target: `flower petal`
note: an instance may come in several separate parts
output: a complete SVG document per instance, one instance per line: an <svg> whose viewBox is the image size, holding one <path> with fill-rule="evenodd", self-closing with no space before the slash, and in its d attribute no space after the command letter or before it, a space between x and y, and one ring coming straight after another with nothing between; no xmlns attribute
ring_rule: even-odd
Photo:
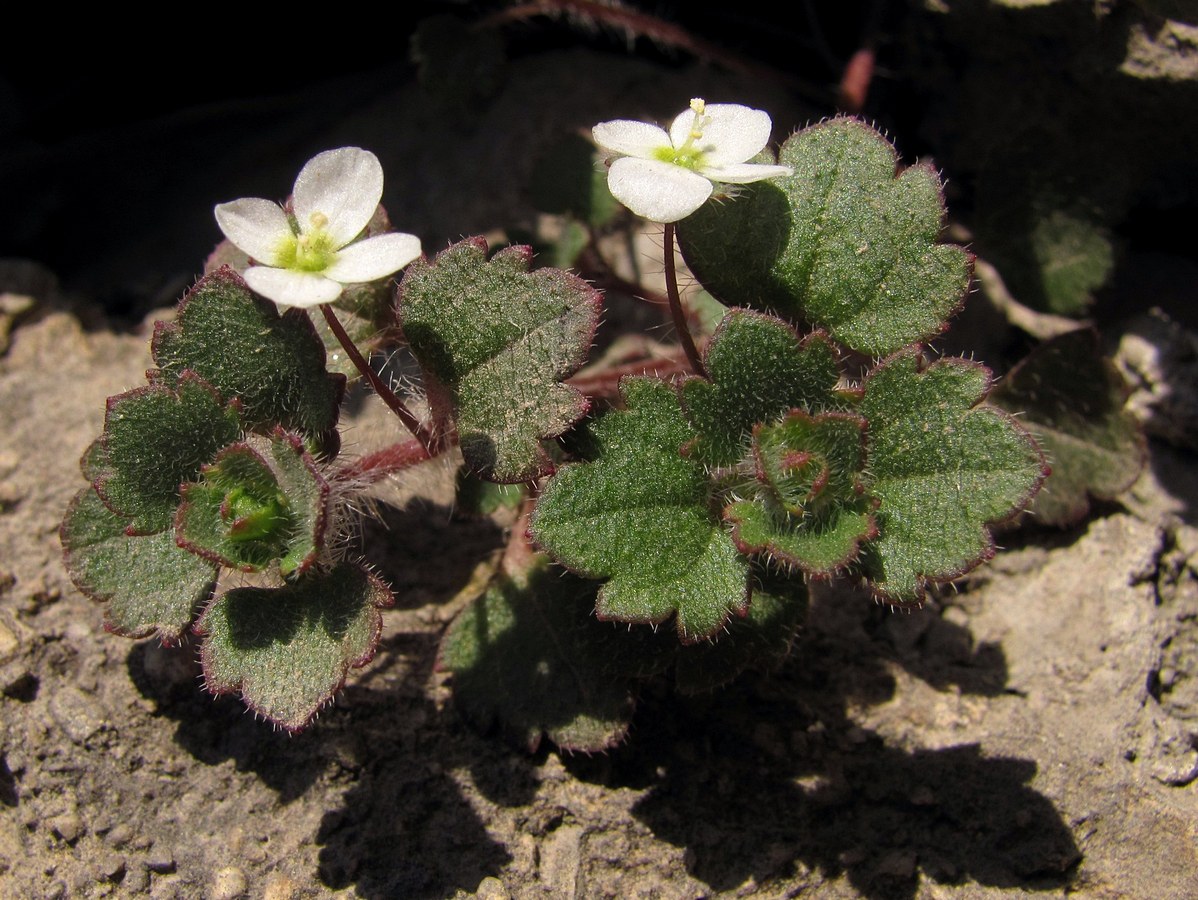
<svg viewBox="0 0 1198 900"><path fill-rule="evenodd" d="M705 110L701 137L695 145L705 153L704 162L710 166L723 166L744 162L759 152L768 142L772 128L772 121L766 112L737 104L707 104ZM681 146L689 134L695 117L694 111L688 109L675 118L670 130L671 138L675 146Z"/></svg>
<svg viewBox="0 0 1198 900"><path fill-rule="evenodd" d="M664 162L626 157L614 161L609 171L607 184L613 196L637 215L652 221L664 223L679 221L698 209L712 193L713 185L704 177L681 167Z"/></svg>
<svg viewBox="0 0 1198 900"><path fill-rule="evenodd" d="M379 235L351 244L338 252L334 262L321 274L340 283L356 283L373 281L396 272L421 255L420 240L416 236L402 233L389 233Z"/></svg>
<svg viewBox="0 0 1198 900"><path fill-rule="evenodd" d="M664 147L670 147L670 136L661 128L652 124L630 120L614 120L597 124L592 130L595 142L606 151L642 158L652 158L655 150Z"/></svg>
<svg viewBox="0 0 1198 900"><path fill-rule="evenodd" d="M741 163L731 165L715 167L709 166L704 167L700 170L701 174L713 181L724 183L749 183L765 179L791 175L793 171L789 166Z"/></svg>
<svg viewBox="0 0 1198 900"><path fill-rule="evenodd" d="M255 260L267 264L275 263L280 247L292 234L286 214L280 206L268 200L257 198L245 198L230 202L219 204L213 209L218 225L228 240Z"/></svg>
<svg viewBox="0 0 1198 900"><path fill-rule="evenodd" d="M311 215L318 212L328 219L326 228L336 248L344 247L365 228L374 214L383 193L383 170L378 158L371 152L355 147L346 147L319 153L305 165L297 178L293 191L293 210L302 233L310 230Z"/></svg>
<svg viewBox="0 0 1198 900"><path fill-rule="evenodd" d="M251 267L245 271L243 277L252 290L282 306L309 307L336 301L342 292L342 285L316 273L265 267Z"/></svg>

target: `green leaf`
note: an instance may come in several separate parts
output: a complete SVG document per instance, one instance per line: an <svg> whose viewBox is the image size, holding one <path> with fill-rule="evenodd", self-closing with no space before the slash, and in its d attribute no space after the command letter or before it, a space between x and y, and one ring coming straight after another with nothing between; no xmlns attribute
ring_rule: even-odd
<svg viewBox="0 0 1198 900"><path fill-rule="evenodd" d="M567 568L589 577L609 579L600 591L597 606L599 618L658 624L676 613L678 634L685 644L708 637L721 627L730 613L743 611L747 603L747 565L710 508L712 485L702 466L682 456L679 449L696 436L683 417L676 394L669 385L653 379L624 379L620 388L629 409L604 416L592 427L594 462L564 465L550 481L538 501L530 529L535 540Z"/></svg>
<svg viewBox="0 0 1198 900"><path fill-rule="evenodd" d="M990 395L989 402L1020 417L1020 421L1039 441L1052 464L1052 473L1030 507L1034 515L1047 524L1064 526L1082 519L1089 512L1089 498L1112 499L1131 486L1140 473L1146 458L1145 440L1134 417L1123 406L1129 389L1117 369L1100 354L1097 334L1091 329L1082 329L1053 338L1034 349Z"/></svg>
<svg viewBox="0 0 1198 900"><path fill-rule="evenodd" d="M225 397L239 399L247 428L269 434L277 426L302 433L330 456L335 455L338 442L336 426L346 381L344 376L327 372L324 346L304 310L290 309L281 317L274 304L254 294L231 269L221 269L201 279L181 301L175 322L156 324L152 347L154 360L164 377L179 378L184 370L194 370Z"/></svg>
<svg viewBox="0 0 1198 900"><path fill-rule="evenodd" d="M678 688L684 694L694 694L713 690L730 682L748 668L767 671L777 668L789 654L795 637L806 620L808 605L808 591L801 580L774 576L759 572L746 617L731 617L725 632L714 642L705 642L677 648L675 675Z"/></svg>
<svg viewBox="0 0 1198 900"><path fill-rule="evenodd" d="M777 318L738 308L729 312L720 323L707 348L704 361L710 381L693 377L682 383L681 394L685 414L700 435L688 449L700 462L719 467L733 466L748 455L754 425L780 419L789 410L796 407L816 411L843 406L845 402L835 391L840 372L836 352L822 334L814 333L801 341L793 328Z"/></svg>
<svg viewBox="0 0 1198 900"><path fill-rule="evenodd" d="M835 118L797 133L784 143L779 162L794 168L794 175L746 186L732 202L706 205L678 225L678 236L686 261L705 288L726 303L767 309L826 329L838 341L858 351L880 356L942 331L945 319L960 306L969 281L970 256L960 247L935 244L944 218L942 187L936 171L927 164L914 165L895 177L898 156L889 142L875 130L852 118Z"/></svg>
<svg viewBox="0 0 1198 900"><path fill-rule="evenodd" d="M856 559L860 545L876 536L877 530L872 510L876 502L865 494L861 478L864 461L865 419L849 413L825 413L813 416L797 409L777 426L759 426L753 435L758 477L764 488L755 499L732 503L725 511L725 518L734 523L733 539L743 553L767 553L772 558L817 575L829 575Z"/></svg>
<svg viewBox="0 0 1198 900"><path fill-rule="evenodd" d="M488 516L501 509L517 509L523 501L526 495L525 486L484 481L463 468L459 470L456 482L455 512L468 516Z"/></svg>
<svg viewBox="0 0 1198 900"><path fill-rule="evenodd" d="M1028 503L1047 473L1042 454L1027 433L1005 412L978 404L990 386L990 372L982 366L960 359L944 359L924 367L917 352L907 351L883 361L866 379L860 411L869 423L867 450L870 492L881 501L877 513L880 535L864 549L865 570L875 590L887 599L898 602L921 599L927 582L955 578L993 554L993 541L985 524L1011 517Z"/></svg>
<svg viewBox="0 0 1198 900"><path fill-rule="evenodd" d="M1068 316L1083 316L1093 301L1094 292L1105 284L1114 267L1114 250L1108 230L1086 217L1061 210L1053 210L1041 215L1033 225L1029 238L1033 257L1038 270L1040 291L1034 299L1043 298L1043 307L1052 312Z"/></svg>
<svg viewBox="0 0 1198 900"><path fill-rule="evenodd" d="M76 586L94 600L106 603L105 628L118 634L136 638L153 635L168 643L177 641L191 624L201 604L211 596L216 580L218 567L178 547L170 530L147 536L130 536L125 532L128 521L109 510L90 486L77 494L70 504L60 530L67 570Z"/></svg>
<svg viewBox="0 0 1198 900"><path fill-rule="evenodd" d="M604 167L600 165L594 144L577 133L571 133L551 144L538 160L533 170L529 185L530 198L536 209L549 213L573 216L595 228L602 228L612 219L620 207L608 188Z"/></svg>
<svg viewBox="0 0 1198 900"><path fill-rule="evenodd" d="M193 479L204 463L209 462L220 448L237 440L242 435L235 403L225 407L213 388L193 372L185 370L179 377L177 391L157 383L109 398L99 450L89 455L86 468L98 473L94 485L107 507L129 520L128 533L151 534L170 528L178 504L180 485Z"/></svg>
<svg viewBox="0 0 1198 900"><path fill-rule="evenodd" d="M552 470L540 441L560 435L587 412L588 402L580 392L559 382L583 363L593 336L600 307L600 295L580 278L559 270L545 269L530 272L531 253L527 247L506 247L487 262L485 240L478 238L454 244L431 261L419 260L407 267L400 289L399 318L405 335L424 372L429 400L439 418L451 417L456 423L462 450L470 469L490 480L511 483L529 480Z"/></svg>
<svg viewBox="0 0 1198 900"><path fill-rule="evenodd" d="M184 485L181 504L176 520L177 539L181 546L217 563L247 571L260 571L276 559L283 576L305 571L315 561L324 545L329 488L298 436L278 430L270 442L273 467L246 442L224 448L212 463L203 467L200 482Z"/></svg>
<svg viewBox="0 0 1198 900"><path fill-rule="evenodd" d="M459 614L442 639L437 668L452 672L454 699L466 717L484 732L497 723L507 738L531 752L536 750L544 735L563 749L590 752L612 747L624 738L633 711L632 676L622 659L639 648L641 641L626 629L595 620L593 612L597 584L573 576L547 572L544 556L524 578L500 576L487 592Z"/></svg>
<svg viewBox="0 0 1198 900"><path fill-rule="evenodd" d="M342 562L329 571L313 570L279 588L237 588L217 597L205 610L195 629L204 636L201 658L207 690L215 694L239 692L251 709L291 731L303 729L344 683L349 668L363 666L373 658L381 628L381 609L394 605L393 595L382 581L356 563Z"/></svg>

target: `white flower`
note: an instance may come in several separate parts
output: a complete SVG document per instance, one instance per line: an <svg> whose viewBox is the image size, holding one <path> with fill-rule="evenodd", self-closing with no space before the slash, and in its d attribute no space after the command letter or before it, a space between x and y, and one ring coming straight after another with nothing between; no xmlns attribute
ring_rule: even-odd
<svg viewBox="0 0 1198 900"><path fill-rule="evenodd" d="M397 272L421 254L420 240L411 234L387 233L353 242L373 217L383 192L383 169L375 154L353 146L319 153L305 165L297 177L292 194L292 217L278 204L259 198L244 198L215 206L215 218L226 237L256 263L244 272L245 281L253 290L283 306L309 307L336 301L347 284L370 282Z"/></svg>
<svg viewBox="0 0 1198 900"><path fill-rule="evenodd" d="M770 137L772 123L768 113L736 104L707 104L701 99L693 99L689 108L674 119L668 132L655 125L629 120L616 120L597 124L593 129L594 140L603 149L619 156L610 166L607 183L614 197L642 218L663 223L675 222L698 210L713 192L715 183L747 183L793 173L790 167L745 163L763 149Z"/></svg>

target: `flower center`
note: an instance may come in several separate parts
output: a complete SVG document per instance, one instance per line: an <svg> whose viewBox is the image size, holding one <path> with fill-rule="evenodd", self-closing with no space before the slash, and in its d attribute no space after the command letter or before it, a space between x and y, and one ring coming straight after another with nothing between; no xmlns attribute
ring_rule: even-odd
<svg viewBox="0 0 1198 900"><path fill-rule="evenodd" d="M695 144L702 138L703 130L710 120L705 114L705 101L700 98L691 99L690 106L695 115L685 141L678 147L669 146L658 148L653 155L655 159L692 170L698 170L704 163L706 151Z"/></svg>
<svg viewBox="0 0 1198 900"><path fill-rule="evenodd" d="M327 230L328 218L318 211L311 214L307 228L300 228L299 234L286 236L281 242L277 254L276 265L280 268L309 272L322 272L334 262L337 248Z"/></svg>

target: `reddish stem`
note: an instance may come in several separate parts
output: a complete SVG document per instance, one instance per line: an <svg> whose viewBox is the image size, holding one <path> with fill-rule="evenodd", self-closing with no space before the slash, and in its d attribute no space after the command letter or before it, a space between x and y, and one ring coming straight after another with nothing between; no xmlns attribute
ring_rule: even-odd
<svg viewBox="0 0 1198 900"><path fill-rule="evenodd" d="M668 378L686 371L691 367L679 357L641 360L613 367L605 371L582 377L575 376L567 380L568 384L589 397L613 398L618 396L618 383L624 376L644 376L649 375L661 378Z"/></svg>
<svg viewBox="0 0 1198 900"><path fill-rule="evenodd" d="M663 253L667 292L671 314L680 342L694 372L701 377L706 377L706 372L697 348L691 335L681 303L678 287L674 255L674 223L665 223Z"/></svg>
<svg viewBox="0 0 1198 900"><path fill-rule="evenodd" d="M438 451L438 443L432 433L411 412L402 401L368 364L335 315L330 304L322 304L320 308L330 328L355 366L370 383L375 392L397 416L408 430L413 434L430 456L436 455Z"/></svg>
<svg viewBox="0 0 1198 900"><path fill-rule="evenodd" d="M337 477L347 480L366 480L370 482L378 481L387 476L412 467L431 458L430 451L419 440L413 439L390 446L362 457L340 471Z"/></svg>

